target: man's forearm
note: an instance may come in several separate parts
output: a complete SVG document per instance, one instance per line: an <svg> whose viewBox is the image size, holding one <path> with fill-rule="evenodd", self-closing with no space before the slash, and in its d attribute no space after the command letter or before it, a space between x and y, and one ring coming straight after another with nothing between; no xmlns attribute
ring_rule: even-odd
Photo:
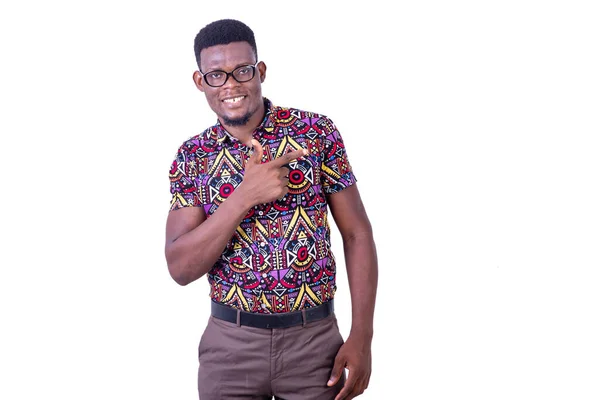
<svg viewBox="0 0 600 400"><path fill-rule="evenodd" d="M375 243L371 232L364 232L353 236L344 241L344 250L352 303L352 323L350 335L358 335L370 340L373 334L373 321L377 287L378 281L378 269Z"/></svg>
<svg viewBox="0 0 600 400"><path fill-rule="evenodd" d="M191 231L184 234L172 242L167 249L167 257L169 261L169 268L174 279L181 285L185 285L198 279L209 271L221 255L228 242L250 208L242 192L234 191L230 197L220 205L218 209L204 222Z"/></svg>

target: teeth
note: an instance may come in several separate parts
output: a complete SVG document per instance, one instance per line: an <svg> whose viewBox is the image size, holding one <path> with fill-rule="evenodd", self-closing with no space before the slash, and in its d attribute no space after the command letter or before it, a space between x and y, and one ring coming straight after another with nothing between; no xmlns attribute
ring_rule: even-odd
<svg viewBox="0 0 600 400"><path fill-rule="evenodd" d="M235 103L243 99L244 97L245 96L240 96L238 97L229 99L225 99L224 102L231 103Z"/></svg>

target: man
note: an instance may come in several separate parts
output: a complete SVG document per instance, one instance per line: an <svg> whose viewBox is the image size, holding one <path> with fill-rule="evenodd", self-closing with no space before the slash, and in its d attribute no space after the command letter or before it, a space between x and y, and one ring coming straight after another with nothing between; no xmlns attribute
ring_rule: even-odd
<svg viewBox="0 0 600 400"><path fill-rule="evenodd" d="M266 76L266 64L258 60L254 34L248 26L236 20L220 20L207 25L195 36L195 53L199 70L193 73L193 80L218 118L216 124L186 141L179 149L170 171L172 202L167 222L165 252L170 274L177 283L186 285L207 274L211 289L211 316L200 342L198 384L200 399L315 399L350 399L362 393L368 385L371 371L371 347L377 280L376 252L370 224L362 203L340 134L331 120L319 114L275 106L262 96L261 85ZM342 235L352 301L352 327L345 344L340 334L333 310L336 264L331 252L328 207Z"/></svg>

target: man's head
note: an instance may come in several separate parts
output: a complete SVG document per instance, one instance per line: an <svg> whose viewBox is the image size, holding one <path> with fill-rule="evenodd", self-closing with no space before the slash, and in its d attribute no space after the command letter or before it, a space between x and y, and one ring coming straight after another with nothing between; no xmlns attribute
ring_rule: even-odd
<svg viewBox="0 0 600 400"><path fill-rule="evenodd" d="M230 127L240 127L245 126L252 129L258 125L264 116L264 105L262 96L261 85L265 78L266 72L266 64L258 61L256 45L253 31L243 23L235 20L226 19L213 22L202 28L195 38L194 49L199 70L194 73L193 79L198 89L204 92L211 109L215 112L223 124Z"/></svg>
<svg viewBox="0 0 600 400"><path fill-rule="evenodd" d="M194 43L194 49L197 65L202 71L201 64L201 51L206 48L218 45L225 45L234 42L247 42L251 47L254 53L255 58L257 58L257 48L253 31L246 25L239 21L231 19L224 19L213 22L202 28L196 36Z"/></svg>

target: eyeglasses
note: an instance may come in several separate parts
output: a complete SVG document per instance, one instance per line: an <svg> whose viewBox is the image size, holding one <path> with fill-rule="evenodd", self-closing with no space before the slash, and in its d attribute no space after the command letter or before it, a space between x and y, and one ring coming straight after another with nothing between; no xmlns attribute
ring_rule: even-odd
<svg viewBox="0 0 600 400"><path fill-rule="evenodd" d="M238 67L231 72L219 70L212 71L205 73L200 72L205 81L209 86L214 87L218 87L222 86L226 83L231 75L237 82L241 83L249 81L253 79L255 75L257 65L259 61L253 65L245 65Z"/></svg>

